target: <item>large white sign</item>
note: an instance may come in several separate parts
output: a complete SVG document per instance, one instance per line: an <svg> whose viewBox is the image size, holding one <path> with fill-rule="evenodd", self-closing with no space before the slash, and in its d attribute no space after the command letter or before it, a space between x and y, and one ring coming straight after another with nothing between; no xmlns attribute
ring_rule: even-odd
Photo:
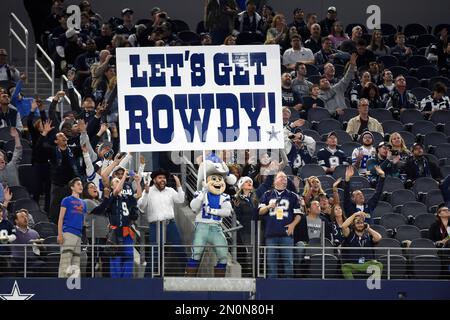
<svg viewBox="0 0 450 320"><path fill-rule="evenodd" d="M168 47L118 48L116 52L118 90L120 138L122 151L169 151L217 149L278 149L284 147L283 142L279 46L272 45L256 45L254 46L216 46Z"/></svg>

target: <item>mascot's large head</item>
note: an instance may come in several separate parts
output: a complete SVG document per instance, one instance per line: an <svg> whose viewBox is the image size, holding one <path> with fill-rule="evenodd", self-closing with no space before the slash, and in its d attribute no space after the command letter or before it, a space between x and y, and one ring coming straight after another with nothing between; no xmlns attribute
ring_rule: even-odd
<svg viewBox="0 0 450 320"><path fill-rule="evenodd" d="M205 175L206 173L206 183L210 191L215 194L219 194L224 192L225 188L225 183L232 185L236 184L236 177L229 173L229 169L227 165L218 157L214 153L210 153L212 154L207 155L206 159L200 164L198 172L197 187L199 191L204 187ZM223 189L220 193L216 193L216 185L218 188L219 183L223 184ZM219 181L219 177L221 178Z"/></svg>
<svg viewBox="0 0 450 320"><path fill-rule="evenodd" d="M207 177L207 181L206 182L208 191L213 194L218 195L222 194L225 191L226 185L225 181L223 176L218 174L214 174Z"/></svg>

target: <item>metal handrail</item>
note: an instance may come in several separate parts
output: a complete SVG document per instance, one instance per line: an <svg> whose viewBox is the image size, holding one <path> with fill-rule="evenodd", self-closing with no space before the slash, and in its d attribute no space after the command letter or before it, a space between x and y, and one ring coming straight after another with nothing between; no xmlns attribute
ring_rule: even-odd
<svg viewBox="0 0 450 320"><path fill-rule="evenodd" d="M34 59L35 66L34 83L34 93L37 94L37 67L40 67L39 68L50 82L51 84L51 95L54 96L55 92L55 65L53 61L39 44L36 44L36 47ZM37 52L40 51L43 57L45 57L50 64L51 66L51 75L49 75L45 68L42 65L38 60L37 57Z"/></svg>
<svg viewBox="0 0 450 320"><path fill-rule="evenodd" d="M9 30L9 39L10 37L9 46L10 64L13 55L12 52L12 41L13 39L12 35L16 39L23 49L25 49L25 68L24 72L27 78L26 79L26 83L28 83L28 68L29 46L29 34L28 30L24 25L18 18L14 13L10 13ZM16 22L22 29L25 35L25 42L21 39L13 28L13 22Z"/></svg>

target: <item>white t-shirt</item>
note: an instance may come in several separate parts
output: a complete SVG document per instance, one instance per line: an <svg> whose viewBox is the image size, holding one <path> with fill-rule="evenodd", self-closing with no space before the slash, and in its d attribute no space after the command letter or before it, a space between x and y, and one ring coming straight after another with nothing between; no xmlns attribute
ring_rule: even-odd
<svg viewBox="0 0 450 320"><path fill-rule="evenodd" d="M288 66L286 65L294 64L297 62L305 62L309 61L314 60L314 55L312 51L308 48L303 47L299 50L295 50L292 48L287 49L284 53L283 56L283 65Z"/></svg>
<svg viewBox="0 0 450 320"><path fill-rule="evenodd" d="M367 171L367 163L368 159L369 159L375 155L375 149L372 145L369 149L363 146L360 147L357 148L356 147L352 153L352 164L355 164L360 151L364 152L363 153L363 157L360 162L360 165L358 170L359 174L365 174Z"/></svg>

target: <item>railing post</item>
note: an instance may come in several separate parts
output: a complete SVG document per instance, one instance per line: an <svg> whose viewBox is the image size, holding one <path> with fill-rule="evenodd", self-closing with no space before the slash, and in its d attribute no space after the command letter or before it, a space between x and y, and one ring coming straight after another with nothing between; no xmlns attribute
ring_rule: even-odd
<svg viewBox="0 0 450 320"><path fill-rule="evenodd" d="M390 254L390 249L388 249L388 255L387 259L388 257L387 264L387 279L390 280L390 257L391 259Z"/></svg>
<svg viewBox="0 0 450 320"><path fill-rule="evenodd" d="M252 219L251 222L251 249L252 267L252 276L253 278L256 277L256 267L255 260L256 254L255 249L257 252L258 248L256 247L255 234L256 230L255 225L255 220Z"/></svg>
<svg viewBox="0 0 450 320"><path fill-rule="evenodd" d="M37 92L37 62L36 64L37 56L37 52L38 48L35 49L34 57L35 61L34 66L34 93L36 96Z"/></svg>
<svg viewBox="0 0 450 320"><path fill-rule="evenodd" d="M232 231L232 257L234 264L237 260L237 241L236 222L236 216L233 211L232 220L232 229L234 229L234 231Z"/></svg>
<svg viewBox="0 0 450 320"><path fill-rule="evenodd" d="M25 46L26 44L25 53L25 71L26 79L26 83L27 85L29 81L28 78L29 56L29 36L28 31L29 30L25 29Z"/></svg>
<svg viewBox="0 0 450 320"><path fill-rule="evenodd" d="M27 278L27 245L25 245L24 256L24 278Z"/></svg>
<svg viewBox="0 0 450 320"><path fill-rule="evenodd" d="M9 53L8 51L9 57L9 63L12 64L12 54L13 56L12 51L12 21L10 17L9 26Z"/></svg>
<svg viewBox="0 0 450 320"><path fill-rule="evenodd" d="M95 240L95 234L94 230L95 222L95 215L92 216L91 225L91 278L95 278L95 258L94 260L95 254L95 244L94 246Z"/></svg>
<svg viewBox="0 0 450 320"><path fill-rule="evenodd" d="M160 267L161 267L160 271L161 277L164 277L165 261L165 248L164 243L165 245L166 230L165 221L162 221L158 223L162 226L162 242L159 246L161 255L161 262ZM159 238L158 239L159 241Z"/></svg>
<svg viewBox="0 0 450 320"><path fill-rule="evenodd" d="M322 224L321 231L322 250L322 279L325 279L325 231L325 224L323 220L321 223Z"/></svg>

